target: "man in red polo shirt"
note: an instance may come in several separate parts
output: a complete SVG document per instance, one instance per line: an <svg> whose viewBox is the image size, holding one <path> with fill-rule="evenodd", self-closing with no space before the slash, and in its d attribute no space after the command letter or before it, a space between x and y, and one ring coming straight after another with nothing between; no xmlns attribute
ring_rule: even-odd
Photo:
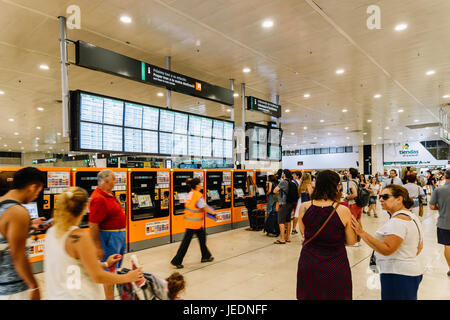
<svg viewBox="0 0 450 320"><path fill-rule="evenodd" d="M90 199L89 214L89 226L91 235L97 248L97 254L98 258L105 262L110 255L117 254L124 255L126 250L126 217L120 204L112 192L116 181L115 173L111 170L107 169L99 172L97 176L98 182L98 186L91 195ZM107 300L114 300L113 285L104 285L105 291L105 296ZM122 260L115 265L120 268Z"/></svg>

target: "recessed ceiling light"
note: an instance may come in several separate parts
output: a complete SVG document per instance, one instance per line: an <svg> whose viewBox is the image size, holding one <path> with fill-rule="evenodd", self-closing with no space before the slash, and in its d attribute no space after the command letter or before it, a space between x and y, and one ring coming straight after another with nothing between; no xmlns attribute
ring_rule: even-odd
<svg viewBox="0 0 450 320"><path fill-rule="evenodd" d="M342 112L346 113L348 110L347 109L343 109Z"/></svg>
<svg viewBox="0 0 450 320"><path fill-rule="evenodd" d="M37 140L40 140L40 138L38 137L34 138Z"/></svg>
<svg viewBox="0 0 450 320"><path fill-rule="evenodd" d="M158 91L157 96L162 97L164 96L164 93L160 92L159 93Z"/></svg>
<svg viewBox="0 0 450 320"><path fill-rule="evenodd" d="M363 135L367 135L366 131L365 133L364 131Z"/></svg>
<svg viewBox="0 0 450 320"><path fill-rule="evenodd" d="M238 93L233 93L235 94L232 96L237 97L240 95Z"/></svg>
<svg viewBox="0 0 450 320"><path fill-rule="evenodd" d="M39 126L37 126L36 129L39 130L42 128Z"/></svg>
<svg viewBox="0 0 450 320"><path fill-rule="evenodd" d="M286 109L285 112L288 113L290 112L290 109Z"/></svg>
<svg viewBox="0 0 450 320"><path fill-rule="evenodd" d="M348 127L343 128L346 130L347 130L350 128Z"/></svg>
<svg viewBox="0 0 450 320"><path fill-rule="evenodd" d="M12 122L16 121L12 118L7 119L11 122Z"/></svg>
<svg viewBox="0 0 450 320"><path fill-rule="evenodd" d="M18 132L14 132L14 136L15 134L16 136L20 134Z"/></svg>
<svg viewBox="0 0 450 320"><path fill-rule="evenodd" d="M317 139L317 137L314 137L314 139Z"/></svg>
<svg viewBox="0 0 450 320"><path fill-rule="evenodd" d="M403 135L403 132L398 133L401 135Z"/></svg>
<svg viewBox="0 0 450 320"><path fill-rule="evenodd" d="M44 111L44 108L42 107L37 107L37 110L40 111Z"/></svg>
<svg viewBox="0 0 450 320"><path fill-rule="evenodd" d="M336 74L342 74L346 71L343 69L338 69L337 71L336 69Z"/></svg>
<svg viewBox="0 0 450 320"><path fill-rule="evenodd" d="M22 144L22 141L18 141L19 144Z"/></svg>
<svg viewBox="0 0 450 320"><path fill-rule="evenodd" d="M49 149L53 149L54 148L50 146Z"/></svg>
<svg viewBox="0 0 450 320"><path fill-rule="evenodd" d="M350 137L346 137L346 139L350 139Z"/></svg>
<svg viewBox="0 0 450 320"><path fill-rule="evenodd" d="M4 91L0 90L0 95L4 95L6 93Z"/></svg>
<svg viewBox="0 0 450 320"><path fill-rule="evenodd" d="M274 23L272 20L265 20L262 24L263 27L265 28L269 28L273 27Z"/></svg>
<svg viewBox="0 0 450 320"><path fill-rule="evenodd" d="M251 69L246 67L246 68L243 69L244 74L245 73L248 73L252 70Z"/></svg>
<svg viewBox="0 0 450 320"><path fill-rule="evenodd" d="M439 133L437 132L433 133L436 135Z"/></svg>
<svg viewBox="0 0 450 320"><path fill-rule="evenodd" d="M366 121L369 123L371 123L373 121L370 119Z"/></svg>
<svg viewBox="0 0 450 320"><path fill-rule="evenodd" d="M398 112L401 113L405 111L403 109L399 109Z"/></svg>
<svg viewBox="0 0 450 320"><path fill-rule="evenodd" d="M41 66L40 64L40 69L45 70L49 70L49 66L44 64L42 64Z"/></svg>
<svg viewBox="0 0 450 320"><path fill-rule="evenodd" d="M24 147L21 147L21 150L24 150Z"/></svg>
<svg viewBox="0 0 450 320"><path fill-rule="evenodd" d="M378 137L378 139L382 139L382 137Z"/></svg>
<svg viewBox="0 0 450 320"><path fill-rule="evenodd" d="M387 127L385 127L385 130L389 130L390 129L387 125Z"/></svg>
<svg viewBox="0 0 450 320"><path fill-rule="evenodd" d="M414 122L418 122L420 121L416 119L415 121L414 119Z"/></svg>
<svg viewBox="0 0 450 320"><path fill-rule="evenodd" d="M305 127L302 128L305 130L309 129L305 126Z"/></svg>
<svg viewBox="0 0 450 320"><path fill-rule="evenodd" d="M121 16L120 19L121 22L126 23L128 24L132 22L132 21L131 17L127 16Z"/></svg>
<svg viewBox="0 0 450 320"><path fill-rule="evenodd" d="M5 144L4 143L4 147L7 147L9 145Z"/></svg>
<svg viewBox="0 0 450 320"><path fill-rule="evenodd" d="M361 140L361 143L364 143L364 140Z"/></svg>
<svg viewBox="0 0 450 320"><path fill-rule="evenodd" d="M229 108L228 107L227 112L231 112L231 109Z"/></svg>
<svg viewBox="0 0 450 320"><path fill-rule="evenodd" d="M427 76L435 74L435 71L434 70L430 70L426 72L426 75L429 75Z"/></svg>
<svg viewBox="0 0 450 320"><path fill-rule="evenodd" d="M322 119L319 121L322 123L325 121Z"/></svg>
<svg viewBox="0 0 450 320"><path fill-rule="evenodd" d="M61 133L59 132L56 134L59 136L61 136Z"/></svg>
<svg viewBox="0 0 450 320"><path fill-rule="evenodd" d="M328 131L327 135L331 135L330 131L329 133Z"/></svg>
<svg viewBox="0 0 450 320"><path fill-rule="evenodd" d="M305 93L307 94L304 94L304 98L309 98L311 95L309 93Z"/></svg>
<svg viewBox="0 0 450 320"><path fill-rule="evenodd" d="M444 98L449 98L450 96L450 95L447 94L442 97ZM0 93L1 95L1 90Z"/></svg>
<svg viewBox="0 0 450 320"><path fill-rule="evenodd" d="M381 94L376 94L375 93L374 98L378 98L377 99L381 97Z"/></svg>
<svg viewBox="0 0 450 320"><path fill-rule="evenodd" d="M404 23L396 25L395 30L397 31L401 31L407 29L408 25Z"/></svg>

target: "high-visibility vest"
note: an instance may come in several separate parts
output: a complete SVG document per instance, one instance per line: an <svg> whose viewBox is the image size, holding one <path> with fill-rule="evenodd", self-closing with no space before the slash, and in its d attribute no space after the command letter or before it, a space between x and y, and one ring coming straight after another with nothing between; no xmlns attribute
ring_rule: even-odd
<svg viewBox="0 0 450 320"><path fill-rule="evenodd" d="M184 216L185 226L186 229L199 229L203 227L204 215L205 214L203 209L199 209L196 205L198 201L202 196L201 192L193 190L187 195L187 200L185 204Z"/></svg>

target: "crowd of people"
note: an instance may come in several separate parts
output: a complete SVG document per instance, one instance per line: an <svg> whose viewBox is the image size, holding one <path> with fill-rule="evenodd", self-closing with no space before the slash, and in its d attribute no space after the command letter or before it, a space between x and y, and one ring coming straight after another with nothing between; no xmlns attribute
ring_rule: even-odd
<svg viewBox="0 0 450 320"><path fill-rule="evenodd" d="M423 270L418 258L423 248L423 231L420 216L420 206L428 200L424 187L431 186L430 209L439 211L437 226L438 243L444 245L444 254L450 270L450 170L440 171L435 180L429 171L426 181L420 181L412 171L405 174L403 182L398 176L396 170L390 170L389 177L381 181L379 173L367 179L353 167L341 175L331 170L310 173L283 169L268 177L267 192L267 223L272 220L277 228L264 227L264 231L277 229L279 238L273 243L280 245L291 242L291 236L300 233L303 243L298 263L297 284L297 298L311 300L352 300L352 276L345 246L359 246L362 239L373 251L371 260L380 274L382 300L415 300L423 277ZM40 290L27 258L26 244L30 229L46 230L44 267L47 298L79 300L114 299L114 285L144 281L144 271L138 266L125 273L117 273L125 253L125 213L112 192L116 180L113 171L106 169L98 173L98 186L89 198L85 189L77 187L66 188L56 203L52 224L45 224L45 218L30 219L30 215L23 205L36 199L45 185L44 175L36 168L28 167L15 172L12 189L0 198L0 299L41 299ZM202 224L205 212L215 217L215 211L207 205L201 193L200 179L189 179L190 190L185 207L186 232L176 255L170 263L177 268L183 268L182 262L194 234L199 238L203 264L214 259L206 245L206 234ZM365 231L361 217L364 212L377 218L377 200L389 215L389 220L372 235ZM257 230L251 218L256 210L256 185L250 175L247 180L246 204L248 208L250 227L246 230ZM185 287L183 275L174 273L165 280L168 299L179 299L179 294ZM89 232L82 231L78 226L89 209Z"/></svg>

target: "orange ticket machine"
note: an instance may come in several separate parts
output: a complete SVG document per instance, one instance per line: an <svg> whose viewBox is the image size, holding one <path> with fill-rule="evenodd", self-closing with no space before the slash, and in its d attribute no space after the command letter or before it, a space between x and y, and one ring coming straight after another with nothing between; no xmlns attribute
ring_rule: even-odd
<svg viewBox="0 0 450 320"><path fill-rule="evenodd" d="M98 184L97 179L97 174L104 169L100 168L72 168L72 185L83 188L87 191L90 196L96 188ZM121 168L110 168L114 173L116 177L116 182L115 186L113 190L114 194L121 205L126 215L128 214L127 207L127 169ZM80 225L81 228L88 228L88 221L89 209L82 221Z"/></svg>
<svg viewBox="0 0 450 320"><path fill-rule="evenodd" d="M208 234L231 230L232 222L231 216L232 208L232 171L225 169L210 169L206 170L205 181L205 193L208 205L217 211L217 221L210 218L205 218L205 228Z"/></svg>
<svg viewBox="0 0 450 320"><path fill-rule="evenodd" d="M43 189L35 201L24 205L29 212L32 219L40 217L45 217L48 221L53 215L53 210L58 197L64 190L70 186L70 168L47 167L39 167L38 169L44 172L46 178L46 182ZM45 231L35 232L35 235L31 237L31 241L28 248L28 257L34 273L39 273L43 271L44 248L45 236ZM0 169L0 196L4 195L12 186L14 173L23 167L4 167Z"/></svg>
<svg viewBox="0 0 450 320"><path fill-rule="evenodd" d="M128 169L129 193L129 208L127 237L128 241L128 251L132 252L148 248L170 243L170 171L166 169Z"/></svg>
<svg viewBox="0 0 450 320"><path fill-rule="evenodd" d="M200 169L173 169L171 173L172 198L171 211L171 242L176 242L182 240L185 232L184 215L185 202L190 189L186 181L190 178L199 178L201 182L202 188L204 185L204 171Z"/></svg>
<svg viewBox="0 0 450 320"><path fill-rule="evenodd" d="M256 195L257 193L257 208L260 210L264 210L267 214L267 198L266 193L267 191L268 177L271 173L271 171L267 170L255 170L255 174L254 177L257 188Z"/></svg>
<svg viewBox="0 0 450 320"><path fill-rule="evenodd" d="M248 214L247 209L245 205L245 195L248 192L247 187L247 178L248 170L242 170L238 169L232 171L233 191L232 214L232 229L248 226Z"/></svg>

